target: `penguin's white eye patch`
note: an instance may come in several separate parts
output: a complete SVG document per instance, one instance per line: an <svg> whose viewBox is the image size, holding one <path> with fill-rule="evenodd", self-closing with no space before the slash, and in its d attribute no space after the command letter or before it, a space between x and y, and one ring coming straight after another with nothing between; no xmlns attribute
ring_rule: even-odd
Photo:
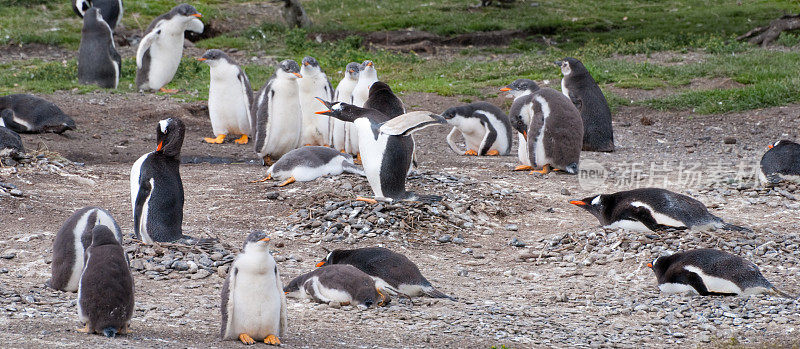
<svg viewBox="0 0 800 349"><path fill-rule="evenodd" d="M342 107L341 103L337 103L335 104L330 108L333 110L341 110L342 108Z"/></svg>
<svg viewBox="0 0 800 349"><path fill-rule="evenodd" d="M600 200L601 195L596 196L594 199L593 199L591 203L592 205L596 205L600 204L600 202L601 198Z"/></svg>
<svg viewBox="0 0 800 349"><path fill-rule="evenodd" d="M159 125L162 133L166 133L167 131L167 127L169 124L169 119L167 119L159 121Z"/></svg>

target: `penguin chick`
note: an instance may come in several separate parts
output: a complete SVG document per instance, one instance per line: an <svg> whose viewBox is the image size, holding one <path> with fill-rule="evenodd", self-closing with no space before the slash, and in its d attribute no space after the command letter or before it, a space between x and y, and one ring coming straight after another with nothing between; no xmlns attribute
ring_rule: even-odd
<svg viewBox="0 0 800 349"><path fill-rule="evenodd" d="M84 18L86 13L91 7L95 7L99 9L104 21L109 25L111 30L114 30L121 19L124 11L123 2L122 0L71 0L73 10L79 17Z"/></svg>
<svg viewBox="0 0 800 349"><path fill-rule="evenodd" d="M373 84L378 81L377 71L373 62L369 60L365 60L359 67L360 71L357 84L354 88L353 93L352 104L362 108L369 97L369 92L372 85ZM349 128L347 139L348 140L352 155L360 154L358 128L355 124L347 124Z"/></svg>
<svg viewBox="0 0 800 349"><path fill-rule="evenodd" d="M279 337L286 336L287 316L286 300L280 276L275 260L269 252L267 243L270 239L262 232L253 232L246 239L242 251L233 262L223 285L221 296L221 330L220 335L223 340L239 339L245 344L253 344L257 341L263 341L268 344L275 345L280 345Z"/></svg>
<svg viewBox="0 0 800 349"><path fill-rule="evenodd" d="M768 146L768 150L762 157L760 163L761 171L759 175L762 183L768 183L766 182L776 183L782 180L787 180L800 183L800 144L794 142L789 140L780 140Z"/></svg>
<svg viewBox="0 0 800 349"><path fill-rule="evenodd" d="M368 308L374 305L385 306L390 303L390 298L376 288L376 282L367 274L351 265L331 265L321 267L293 279L283 290L291 298L312 299L319 303L337 302L343 305L361 305Z"/></svg>
<svg viewBox="0 0 800 349"><path fill-rule="evenodd" d="M446 138L451 149L458 154L473 155L509 155L512 144L512 133L508 118L498 107L486 102L477 102L466 105L447 109L442 115L453 128ZM458 148L453 139L458 133L462 134L468 149L465 151Z"/></svg>
<svg viewBox="0 0 800 349"><path fill-rule="evenodd" d="M125 252L114 233L105 225L96 225L92 230L92 237L91 244L86 251L86 262L79 281L77 307L79 320L85 324L85 328L77 330L86 333L101 333L108 337L114 337L118 334L127 334L128 326L134 310L134 284L127 260Z"/></svg>
<svg viewBox="0 0 800 349"><path fill-rule="evenodd" d="M334 95L334 101L343 102L352 104L352 94L358 80L360 69L359 63L351 62L345 68L344 76L337 86ZM329 118L331 132L330 137L330 143L333 148L337 150L352 154L347 141L348 124L335 118Z"/></svg>
<svg viewBox="0 0 800 349"><path fill-rule="evenodd" d="M81 84L95 84L104 88L117 88L120 76L121 58L115 47L112 30L108 23L106 23L97 7L92 7L86 13L81 34L81 39L78 56L78 79Z"/></svg>
<svg viewBox="0 0 800 349"><path fill-rule="evenodd" d="M378 288L390 291L393 295L399 294L410 297L426 295L435 298L447 298L453 300L453 298L435 289L431 284L421 273L417 265L403 255L382 247L372 247L347 250L333 250L322 261L318 263L316 267L333 266L343 264L351 265L373 277Z"/></svg>
<svg viewBox="0 0 800 349"><path fill-rule="evenodd" d="M234 140L238 144L247 144L250 136L255 126L255 119L251 112L253 97L253 92L248 78L244 71L235 61L222 51L217 49L207 50L198 60L208 64L210 68L210 83L208 104L209 114L213 132L216 138L204 138L207 143L221 144L229 133L241 135L240 139Z"/></svg>
<svg viewBox="0 0 800 349"><path fill-rule="evenodd" d="M518 79L500 89L500 91L507 92L507 97L516 99L523 96L528 95L540 89L538 85L535 81L528 79Z"/></svg>
<svg viewBox="0 0 800 349"><path fill-rule="evenodd" d="M364 176L364 172L354 164L351 154L345 154L328 147L316 146L306 146L293 150L282 157L267 170L267 174L268 178L284 181L280 186L284 186L297 181L303 182L307 181L311 181L323 176L332 175L338 175L344 172Z"/></svg>
<svg viewBox="0 0 800 349"><path fill-rule="evenodd" d="M24 94L13 94L0 97L0 118L4 126L18 133L44 133L51 132L60 134L68 130L76 130L76 125L73 119L67 115L56 105L46 100L35 96Z"/></svg>
<svg viewBox="0 0 800 349"><path fill-rule="evenodd" d="M603 93L589 72L579 60L567 56L564 60L555 62L556 65L560 66L563 77L561 84L563 94L568 97L580 112L584 127L584 134L582 150L586 151L607 152L614 152L614 144L611 112Z"/></svg>
<svg viewBox="0 0 800 349"><path fill-rule="evenodd" d="M524 109L522 108L526 103L519 99L536 91L540 88L535 81L528 79L518 79L499 90L508 92L507 97L515 99L509 112L509 121L513 129L518 130L518 158L521 164L513 170L517 171L534 169L529 158L526 134L532 118L532 110L528 108ZM520 120L516 120L511 115L515 115ZM523 123L515 127L514 124L521 122Z"/></svg>
<svg viewBox="0 0 800 349"><path fill-rule="evenodd" d="M333 98L334 91L330 82L326 74L322 71L320 66L316 59L307 55L302 61L302 64L300 69L301 79L297 80L303 123L302 127L300 144L307 145L328 145L329 132L328 127L330 118L314 114L318 111L325 110L324 106L316 102L315 98L321 98L327 100Z"/></svg>
<svg viewBox="0 0 800 349"><path fill-rule="evenodd" d="M6 127L5 128L2 118L0 118L0 158L10 157L12 158L16 158L20 155L25 153L25 151L21 138L17 133Z"/></svg>
<svg viewBox="0 0 800 349"><path fill-rule="evenodd" d="M297 79L302 78L298 64L292 60L283 60L279 65L275 73L258 92L251 112L256 118L255 141L255 150L265 165L270 164L275 159L279 158L299 146L302 126L302 115L299 101Z"/></svg>
<svg viewBox="0 0 800 349"><path fill-rule="evenodd" d="M680 293L689 292L704 296L715 295L743 295L758 294L767 292L780 295L788 298L792 297L777 289L762 275L756 265L742 258L720 250L712 249L696 249L657 258L648 265L656 275L660 291L666 293Z"/></svg>
<svg viewBox="0 0 800 349"><path fill-rule="evenodd" d="M586 210L595 216L604 228L613 229L621 228L627 230L644 232L655 231L665 228L687 228L693 230L721 229L739 231L751 231L746 228L726 223L722 219L711 214L703 203L688 196L676 193L660 188L641 188L627 191L622 191L611 194L603 194L569 202Z"/></svg>

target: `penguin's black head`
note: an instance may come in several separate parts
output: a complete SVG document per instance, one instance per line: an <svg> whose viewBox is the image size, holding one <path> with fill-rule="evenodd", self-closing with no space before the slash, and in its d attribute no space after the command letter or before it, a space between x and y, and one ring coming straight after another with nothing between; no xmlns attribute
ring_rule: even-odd
<svg viewBox="0 0 800 349"><path fill-rule="evenodd" d="M92 231L92 241L91 245L96 246L116 244L118 245L119 243L114 234L107 226L103 225L96 225Z"/></svg>
<svg viewBox="0 0 800 349"><path fill-rule="evenodd" d="M553 62L560 67L563 76L567 76L574 73L573 75L582 74L588 71L587 70L582 63L578 60L571 57L567 57L562 60L563 61L559 61Z"/></svg>
<svg viewBox="0 0 800 349"><path fill-rule="evenodd" d="M57 134L61 134L68 130L76 130L76 123L72 118L67 115L62 113L63 114L55 115L51 116L46 125L42 126L43 132L52 132Z"/></svg>
<svg viewBox="0 0 800 349"><path fill-rule="evenodd" d="M371 85L369 91L368 98L371 99L377 98L377 96L382 94L390 96L394 96L393 92L389 85L381 81L377 81Z"/></svg>
<svg viewBox="0 0 800 349"><path fill-rule="evenodd" d="M298 78L302 78L302 75L300 73L300 67L297 62L293 60L288 59L279 63L279 67L278 71L279 75L292 79Z"/></svg>
<svg viewBox="0 0 800 349"><path fill-rule="evenodd" d="M646 265L651 268L659 280L661 280L661 278L666 272L669 268L675 258L676 254L665 254L659 257L658 257L651 262Z"/></svg>
<svg viewBox="0 0 800 349"><path fill-rule="evenodd" d="M528 79L518 79L504 87L499 90L506 92L522 92L526 91L530 92L534 92L540 89L539 85L535 81Z"/></svg>
<svg viewBox="0 0 800 349"><path fill-rule="evenodd" d="M459 115L459 107L451 107L443 112L441 115L445 120L450 120Z"/></svg>
<svg viewBox="0 0 800 349"><path fill-rule="evenodd" d="M586 210L591 213L601 221L604 225L607 223L604 214L606 207L608 204L608 195L595 195L597 196L588 197L581 200L576 200L570 201L570 204L576 205Z"/></svg>
<svg viewBox="0 0 800 349"><path fill-rule="evenodd" d="M520 113L516 113L513 115L509 115L510 126L515 130L523 135L523 137L527 138L527 131L528 127L523 120L521 115Z"/></svg>
<svg viewBox="0 0 800 349"><path fill-rule="evenodd" d="M210 65L214 64L224 59L227 60L229 56L222 51L218 49L210 49L205 52L200 58L197 58L198 61L202 61Z"/></svg>
<svg viewBox="0 0 800 349"><path fill-rule="evenodd" d="M310 56L307 56L303 58L302 62L303 66L308 66L312 67L319 68L319 64L315 58Z"/></svg>
<svg viewBox="0 0 800 349"><path fill-rule="evenodd" d="M159 121L157 128L157 135L156 139L157 143L157 147L156 152L160 152L171 157L178 157L182 146L185 131L185 127L181 119L177 118L169 118Z"/></svg>
<svg viewBox="0 0 800 349"><path fill-rule="evenodd" d="M337 264L347 255L348 255L351 250L341 250L337 249L329 252L324 259L316 264L316 267L321 267L327 265Z"/></svg>
<svg viewBox="0 0 800 349"><path fill-rule="evenodd" d="M84 14L84 22L105 22L105 21L102 16L101 11L99 8L95 7L90 7Z"/></svg>
<svg viewBox="0 0 800 349"><path fill-rule="evenodd" d="M171 10L175 14L186 17L190 17L201 18L202 16L196 8L188 4L184 3L178 5Z"/></svg>
<svg viewBox="0 0 800 349"><path fill-rule="evenodd" d="M347 64L346 68L345 75L351 79L356 80L358 79L358 76L360 71L360 67L359 63L353 62L351 62Z"/></svg>
<svg viewBox="0 0 800 349"><path fill-rule="evenodd" d="M249 245L254 244L254 246L261 247L266 250L267 243L270 239L267 234L262 231L256 231L249 234L244 243L242 250L244 251Z"/></svg>

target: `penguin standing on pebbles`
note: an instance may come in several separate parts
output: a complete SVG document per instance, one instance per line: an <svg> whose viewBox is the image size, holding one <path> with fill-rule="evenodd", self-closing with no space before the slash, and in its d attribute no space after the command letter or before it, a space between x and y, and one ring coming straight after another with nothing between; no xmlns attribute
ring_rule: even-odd
<svg viewBox="0 0 800 349"><path fill-rule="evenodd" d="M95 7L99 9L103 17L103 20L109 25L111 30L114 31L121 19L124 11L123 0L71 0L73 11L80 17L84 18L86 13L91 7Z"/></svg>
<svg viewBox="0 0 800 349"><path fill-rule="evenodd" d="M313 180L317 178L329 175L338 175L344 172L364 176L364 172L354 164L351 154L344 154L332 148L319 146L306 146L291 151L282 157L271 166L267 171L267 178L260 180L263 181L271 179L275 179L285 181L279 185L281 187L297 181L305 182Z"/></svg>
<svg viewBox="0 0 800 349"><path fill-rule="evenodd" d="M442 115L453 128L447 137L447 143L453 151L459 154L480 156L491 155L509 155L512 144L512 133L508 118L498 107L486 102L477 102L466 105L447 109ZM459 149L453 138L459 134L463 135L468 150Z"/></svg>
<svg viewBox="0 0 800 349"><path fill-rule="evenodd" d="M563 60L554 63L560 67L563 77L561 84L563 94L569 98L580 112L584 127L584 136L582 150L600 152L613 152L615 148L614 144L611 112L603 93L589 72L581 62L574 58L568 57Z"/></svg>
<svg viewBox="0 0 800 349"><path fill-rule="evenodd" d="M102 17L98 8L94 7L88 10L84 19L78 56L78 76L80 84L95 84L104 88L117 88L120 76L121 58L115 47L112 30Z"/></svg>
<svg viewBox="0 0 800 349"><path fill-rule="evenodd" d="M627 191L622 191L611 194L603 194L569 202L586 210L594 215L600 222L603 227L610 229L622 228L627 230L644 232L655 231L664 228L685 228L696 230L720 229L738 231L751 231L746 228L726 223L722 219L711 214L703 203L688 196L676 193L660 188L641 188Z"/></svg>
<svg viewBox="0 0 800 349"><path fill-rule="evenodd" d="M762 275L756 265L742 258L720 250L710 249L695 249L658 258L648 265L654 272L657 278L660 291L666 293L695 293L703 296L716 295L726 296L759 294L768 292L792 299L792 297L777 289Z"/></svg>
<svg viewBox="0 0 800 349"><path fill-rule="evenodd" d="M761 170L760 177L762 183L770 182L775 183L779 182L784 179L800 183L800 144L787 140L780 140L768 146L769 150L762 156L760 163Z"/></svg>
<svg viewBox="0 0 800 349"><path fill-rule="evenodd" d="M360 70L358 81L353 91L352 104L359 107L363 107L369 97L369 92L372 85L373 84L378 81L377 71L372 61L366 60L359 66ZM353 124L348 124L347 135L347 140L350 146L351 154L356 155L360 153L359 144L358 127Z"/></svg>
<svg viewBox="0 0 800 349"><path fill-rule="evenodd" d="M255 150L265 165L271 164L273 159L277 159L299 146L302 127L302 114L298 96L297 78L302 78L298 64L292 60L284 60L279 65L275 73L257 94L251 112L256 118L255 141Z"/></svg>
<svg viewBox="0 0 800 349"><path fill-rule="evenodd" d="M220 335L223 340L238 339L245 344L249 345L259 341L273 345L281 345L279 338L286 335L287 317L287 308L281 280L276 263L269 251L267 243L270 239L262 232L254 232L249 235L244 244L242 251L233 262L223 285L221 296L221 330Z"/></svg>
<svg viewBox="0 0 800 349"><path fill-rule="evenodd" d="M216 138L204 138L206 143L221 144L228 134L238 134L242 136L234 142L238 144L247 144L255 124L255 119L251 112L251 107L253 99L253 92L248 78L244 71L237 63L221 50L212 49L205 52L198 60L208 64L210 68L210 82L208 106L212 129Z"/></svg>
<svg viewBox="0 0 800 349"><path fill-rule="evenodd" d="M76 125L73 119L67 115L56 105L46 100L35 96L24 94L13 94L0 97L0 120L2 120L2 126L6 127L18 133L36 133L51 132L60 134L68 130L76 130Z"/></svg>
<svg viewBox="0 0 800 349"><path fill-rule="evenodd" d="M326 109L315 101L316 97L328 100L333 97L334 91L330 82L327 76L322 70L315 58L308 56L303 59L300 71L302 78L297 81L299 89L300 107L301 107L303 123L302 127L301 144L306 145L321 145L328 146L329 131L328 127L329 123L329 118L315 114L318 111Z"/></svg>
<svg viewBox="0 0 800 349"><path fill-rule="evenodd" d="M515 115L519 118L518 122L523 122L519 127L514 127L515 130L520 129L525 130L525 132L517 132L518 140L518 157L520 164L514 169L515 171L532 170L531 162L528 153L527 140L525 135L532 119L531 109L527 108L523 110L522 108L526 103L523 101L517 102L520 98L539 90L539 86L533 80L525 79L518 79L510 84L500 89L501 91L508 92L508 97L515 99L513 104L509 113L509 123L514 126L515 120L511 118L511 115Z"/></svg>
<svg viewBox="0 0 800 349"><path fill-rule="evenodd" d="M339 102L352 103L353 95L353 91L358 81L360 69L359 64L355 62L350 62L345 69L344 76L337 86L335 91L334 100ZM349 144L346 141L346 130L349 124L335 118L329 118L331 134L330 135L330 143L333 148L342 152L351 153Z"/></svg>
<svg viewBox="0 0 800 349"><path fill-rule="evenodd" d="M385 306L390 302L390 298L382 293L380 289L376 288L376 283L369 275L351 265L332 265L321 267L294 279L283 289L288 297L306 299L310 298L319 303L325 303L336 302L342 305L362 305L368 308L374 305Z"/></svg>

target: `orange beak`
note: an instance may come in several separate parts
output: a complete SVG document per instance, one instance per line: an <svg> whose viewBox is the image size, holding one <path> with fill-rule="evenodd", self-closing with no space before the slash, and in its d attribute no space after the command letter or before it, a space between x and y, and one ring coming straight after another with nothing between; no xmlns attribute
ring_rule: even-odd
<svg viewBox="0 0 800 349"><path fill-rule="evenodd" d="M768 149L771 149L775 146L772 145L768 145Z"/></svg>
<svg viewBox="0 0 800 349"><path fill-rule="evenodd" d="M650 261L647 265L648 268L653 268L652 262L651 264Z"/></svg>
<svg viewBox="0 0 800 349"><path fill-rule="evenodd" d="M317 263L316 266L317 267L321 267L325 265L325 261L321 261Z"/></svg>
<svg viewBox="0 0 800 349"><path fill-rule="evenodd" d="M308 62L304 62L303 64L304 66L308 66L310 64Z"/></svg>
<svg viewBox="0 0 800 349"><path fill-rule="evenodd" d="M502 87L504 88L500 88L500 91L507 92L505 91L510 91L511 89L507 87Z"/></svg>
<svg viewBox="0 0 800 349"><path fill-rule="evenodd" d="M526 138L527 140L527 133L528 132L524 131L522 133L525 139Z"/></svg>
<svg viewBox="0 0 800 349"><path fill-rule="evenodd" d="M355 71L351 69L351 70L348 71L351 73L353 73Z"/></svg>
<svg viewBox="0 0 800 349"><path fill-rule="evenodd" d="M204 58L200 57L202 58L198 58L195 60L200 61L205 61L208 59Z"/></svg>
<svg viewBox="0 0 800 349"><path fill-rule="evenodd" d="M163 145L163 141L161 141L160 143L159 141L156 151L160 151L162 149Z"/></svg>
<svg viewBox="0 0 800 349"><path fill-rule="evenodd" d="M193 16L199 18L203 17L202 16L202 14L198 13L196 13L191 16Z"/></svg>
<svg viewBox="0 0 800 349"><path fill-rule="evenodd" d="M574 201L570 201L570 205L571 204L579 206L583 206L588 205L585 202L581 201L573 200Z"/></svg>
<svg viewBox="0 0 800 349"><path fill-rule="evenodd" d="M270 241L270 238L269 237L265 237L265 238L259 240L259 241L263 241L266 242Z"/></svg>
<svg viewBox="0 0 800 349"><path fill-rule="evenodd" d="M328 115L326 114L332 112L332 110L326 110L324 111L319 111L315 112L315 114L326 115Z"/></svg>
<svg viewBox="0 0 800 349"><path fill-rule="evenodd" d="M373 62L369 62L368 64L367 62L367 66L373 66Z"/></svg>
<svg viewBox="0 0 800 349"><path fill-rule="evenodd" d="M304 77L299 73L293 73L296 77L300 78Z"/></svg>

